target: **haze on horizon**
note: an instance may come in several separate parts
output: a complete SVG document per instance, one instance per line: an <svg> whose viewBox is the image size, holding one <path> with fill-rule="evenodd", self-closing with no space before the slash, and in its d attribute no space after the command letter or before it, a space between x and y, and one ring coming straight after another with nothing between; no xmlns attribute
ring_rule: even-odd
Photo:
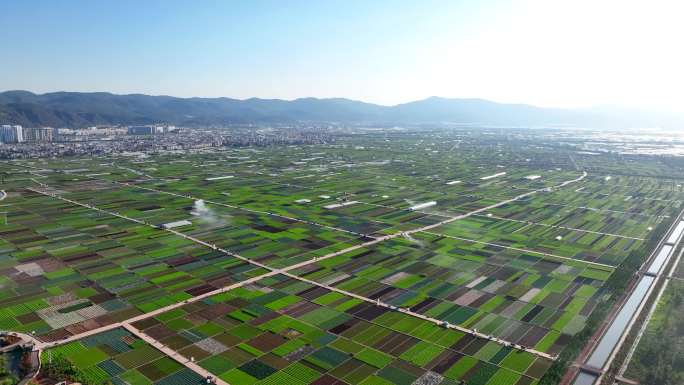
<svg viewBox="0 0 684 385"><path fill-rule="evenodd" d="M55 91L101 91L158 95L249 98L341 97L389 105L435 96L481 98L502 102L525 103L548 107L586 107L596 105L620 105L684 113L684 75L684 53L679 47L684 25L680 20L684 5L676 1L557 0L411 1L297 1L287 4L277 1L165 1L7 0L0 3L0 22L3 27L0 90L22 89L40 93Z"/></svg>

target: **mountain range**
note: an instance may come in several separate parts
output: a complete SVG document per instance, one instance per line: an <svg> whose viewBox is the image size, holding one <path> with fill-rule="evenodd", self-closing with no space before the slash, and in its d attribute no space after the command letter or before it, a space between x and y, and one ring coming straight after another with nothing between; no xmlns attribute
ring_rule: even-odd
<svg viewBox="0 0 684 385"><path fill-rule="evenodd" d="M29 127L43 126L76 128L97 125L170 124L181 126L216 126L233 124L310 123L373 124L406 124L451 123L511 126L574 126L600 128L671 127L681 127L684 120L679 117L649 112L611 108L569 109L542 108L523 104L504 104L481 99L455 99L435 97L393 106L386 106L341 98L303 98L292 100L250 98L242 100L229 98L185 98L136 94L120 95L104 92L85 93L77 92L60 92L37 94L27 91L8 91L0 93L0 124L18 124Z"/></svg>

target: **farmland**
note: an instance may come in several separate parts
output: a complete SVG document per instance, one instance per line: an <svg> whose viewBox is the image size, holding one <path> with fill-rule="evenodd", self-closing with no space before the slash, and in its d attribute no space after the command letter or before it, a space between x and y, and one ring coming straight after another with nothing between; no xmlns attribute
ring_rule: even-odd
<svg viewBox="0 0 684 385"><path fill-rule="evenodd" d="M643 383L675 384L680 383L684 380L684 374L681 363L684 359L684 353L682 345L684 327L681 315L683 308L682 299L684 271L681 260L662 296L645 328L644 332L634 351L634 356L628 364L625 376L636 379Z"/></svg>
<svg viewBox="0 0 684 385"><path fill-rule="evenodd" d="M654 229L672 224L682 208L682 169L675 163L652 157L586 153L522 135L516 138L494 132L437 131L375 132L342 137L331 144L250 148L212 148L185 153L131 154L104 157L20 160L0 164L6 197L0 203L0 280L0 329L32 334L45 348L41 355L66 358L94 385L109 379L116 384L201 384L202 376L183 363L190 362L228 384L426 384L525 385L538 383L595 311L615 294L606 284L627 258L651 240ZM179 355L171 357L148 342L155 341Z"/></svg>

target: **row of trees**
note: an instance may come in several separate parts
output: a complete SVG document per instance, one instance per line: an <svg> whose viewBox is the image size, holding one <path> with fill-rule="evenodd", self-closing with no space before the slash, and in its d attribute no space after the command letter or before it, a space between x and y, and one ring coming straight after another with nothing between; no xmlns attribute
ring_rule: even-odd
<svg viewBox="0 0 684 385"><path fill-rule="evenodd" d="M78 368L73 365L72 362L62 355L54 353L47 357L45 355L41 358L42 363L41 374L42 377L47 377L55 380L77 382L86 385L112 385L111 381L99 382L95 382L89 378Z"/></svg>
<svg viewBox="0 0 684 385"><path fill-rule="evenodd" d="M9 370L7 360L5 354L0 354L0 385L16 385L19 381L17 377Z"/></svg>
<svg viewBox="0 0 684 385"><path fill-rule="evenodd" d="M644 384L675 385L684 384L684 316L684 283L674 280L667 289L664 296L645 333L640 340L637 350L630 364L627 376L638 380Z"/></svg>

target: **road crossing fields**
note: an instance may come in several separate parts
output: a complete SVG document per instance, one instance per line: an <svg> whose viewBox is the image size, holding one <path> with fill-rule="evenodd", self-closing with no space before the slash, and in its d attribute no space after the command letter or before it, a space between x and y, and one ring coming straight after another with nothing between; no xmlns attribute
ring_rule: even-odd
<svg viewBox="0 0 684 385"><path fill-rule="evenodd" d="M547 165L541 159L557 155L535 149L524 154L499 148L495 158L489 145L475 142L454 149L451 141L422 141L407 137L392 143L372 136L362 145L353 139L329 145L217 150L192 154L15 161L5 179L7 226L0 225L0 267L4 271L0 297L0 328L35 334L39 340L55 342L176 304L180 307L132 325L230 384L272 383L296 378L304 383L408 384L423 376L445 384L464 379L469 384L532 384L542 376L552 360L534 352L554 357L564 348L605 295L604 284L624 258L648 239L650 229L668 220L684 196L676 181L640 176L615 176L607 180L596 166L586 177L570 163ZM177 371L144 369L126 366L120 374L148 383L169 383ZM284 275L273 275L242 288L183 305L196 296L294 265L300 266ZM96 338L99 362L74 361L75 366L101 374L118 355ZM163 224L184 223L172 230L218 248L211 248L163 229ZM135 349L144 344L135 339L105 334ZM477 213L434 228L430 226L466 213ZM417 211L408 208L432 200L438 204ZM394 344L407 350L387 354L384 347ZM428 323L415 315L424 315L449 324ZM29 188L77 202L82 206L36 192ZM358 246L362 246L327 259L318 258ZM63 346L91 343L83 339ZM305 346L289 360L283 357ZM496 178L481 178L506 171Z"/></svg>

